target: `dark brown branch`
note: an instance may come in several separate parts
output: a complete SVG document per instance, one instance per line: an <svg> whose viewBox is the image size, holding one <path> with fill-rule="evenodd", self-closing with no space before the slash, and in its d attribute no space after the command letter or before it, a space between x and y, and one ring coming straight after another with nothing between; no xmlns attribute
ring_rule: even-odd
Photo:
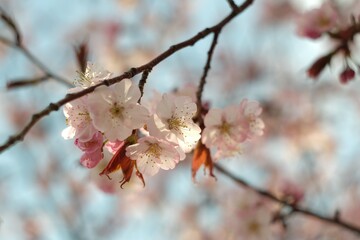
<svg viewBox="0 0 360 240"><path fill-rule="evenodd" d="M43 76L37 77L36 78L26 79L20 79L14 80L7 82L7 89L12 89L27 86L29 86L41 83L41 82L45 81L50 77L47 75Z"/></svg>
<svg viewBox="0 0 360 240"><path fill-rule="evenodd" d="M207 60L205 65L204 68L203 74L200 80L199 86L197 90L196 96L197 100L197 104L198 108L195 118L196 121L200 123L198 124L203 128L202 124L203 126L202 111L202 95L204 87L206 82L206 78L209 71L211 67L211 62L214 51L215 48L217 43L218 37L220 33L220 29L219 31L215 32L214 33L213 39L210 47L207 54L208 54Z"/></svg>
<svg viewBox="0 0 360 240"><path fill-rule="evenodd" d="M136 75L146 70L150 70L151 69L158 64L178 51L186 47L193 46L195 43L209 35L211 33L219 32L222 28L234 18L244 11L252 4L254 0L247 0L241 5L233 11L221 21L217 24L209 28L205 29L194 36L184 41L179 43L172 46L168 49L146 64L143 65L136 68L132 68L128 71L117 77L110 79L104 81L98 84L83 90L83 91L73 94L69 94L64 98L54 103L50 103L46 108L39 112L33 115L31 120L19 133L9 137L9 138L5 143L0 146L0 153L16 143L23 140L28 131L41 119L49 114L54 111L57 111L59 108L67 103L72 101L92 92L97 88L102 85L109 86L121 81L126 78L130 79Z"/></svg>
<svg viewBox="0 0 360 240"><path fill-rule="evenodd" d="M0 17L5 24L9 27L14 34L15 35L15 39L16 45L20 45L22 41L22 38L19 30L18 29L17 25L16 25L14 20L0 7Z"/></svg>
<svg viewBox="0 0 360 240"><path fill-rule="evenodd" d="M239 185L252 190L258 194L273 201L289 207L291 208L292 214L297 212L298 213L309 216L327 223L333 224L343 228L351 231L359 235L360 235L360 227L355 226L351 224L345 222L341 220L336 216L331 218L329 217L322 216L308 209L294 205L290 203L275 196L274 194L251 185L244 180L236 176L225 169L218 164L214 164L214 168L226 176L231 179Z"/></svg>
<svg viewBox="0 0 360 240"><path fill-rule="evenodd" d="M227 0L228 3L233 10L237 8L237 6L233 0Z"/></svg>
<svg viewBox="0 0 360 240"><path fill-rule="evenodd" d="M141 93L141 98L140 96L139 102L139 104L144 93L144 87L146 83L148 76L151 71L151 69L146 69L148 70L144 70L142 74L142 76L140 80L138 85Z"/></svg>

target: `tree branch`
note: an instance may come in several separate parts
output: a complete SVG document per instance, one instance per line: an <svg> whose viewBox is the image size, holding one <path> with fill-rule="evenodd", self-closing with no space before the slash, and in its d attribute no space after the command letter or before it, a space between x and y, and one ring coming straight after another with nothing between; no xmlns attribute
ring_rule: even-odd
<svg viewBox="0 0 360 240"><path fill-rule="evenodd" d="M248 0L234 10L227 16L221 21L217 24L209 28L207 28L201 31L194 36L184 41L169 47L169 49L165 51L149 62L143 65L136 68L132 68L128 71L117 77L110 79L104 81L98 84L73 94L69 94L64 98L54 103L50 103L46 108L39 112L33 115L31 120L19 133L9 137L7 141L0 146L0 153L12 146L16 143L23 140L28 131L41 119L49 114L54 111L57 111L59 108L67 103L72 101L92 92L97 88L102 85L109 86L121 81L126 78L130 79L131 78L146 70L150 70L158 64L178 51L184 48L195 45L195 43L209 35L211 33L219 32L222 28L234 18L244 11L252 4L254 0Z"/></svg>
<svg viewBox="0 0 360 240"><path fill-rule="evenodd" d="M208 54L207 60L205 65L204 68L203 74L200 80L199 86L197 90L196 96L197 100L197 106L198 108L197 113L195 117L195 120L199 122L200 127L202 127L203 123L202 112L202 95L203 91L206 81L207 74L211 67L211 62L214 51L215 48L217 43L218 37L220 33L220 30L216 32L214 32L213 40L209 49Z"/></svg>
<svg viewBox="0 0 360 240"><path fill-rule="evenodd" d="M297 206L290 203L275 196L274 194L251 185L244 180L236 176L225 169L218 164L214 164L214 168L216 169L224 175L231 179L239 185L246 188L250 189L258 194L275 202L282 204L282 205L290 207L292 211L292 214L297 212L314 218L322 221L328 223L333 224L353 232L360 235L360 227L358 227L340 220L336 215L332 218L319 215L319 214L315 213L308 209Z"/></svg>
<svg viewBox="0 0 360 240"><path fill-rule="evenodd" d="M233 0L227 0L228 3L233 10L237 8L237 6Z"/></svg>
<svg viewBox="0 0 360 240"><path fill-rule="evenodd" d="M20 79L14 80L7 82L7 89L12 89L27 86L38 84L47 80L50 77L47 75L43 75L45 76L36 77L28 79Z"/></svg>

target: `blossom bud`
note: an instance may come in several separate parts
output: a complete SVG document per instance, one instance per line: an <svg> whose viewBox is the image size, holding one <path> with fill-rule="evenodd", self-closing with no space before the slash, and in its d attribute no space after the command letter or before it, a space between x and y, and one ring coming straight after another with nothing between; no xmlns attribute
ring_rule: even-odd
<svg viewBox="0 0 360 240"><path fill-rule="evenodd" d="M340 83L345 84L346 84L350 81L354 79L355 75L355 71L349 67L346 67L340 75L339 78L340 76Z"/></svg>
<svg viewBox="0 0 360 240"><path fill-rule="evenodd" d="M314 79L317 78L322 71L330 62L333 55L333 53L328 54L320 58L312 64L310 68L307 71L307 73L309 77Z"/></svg>

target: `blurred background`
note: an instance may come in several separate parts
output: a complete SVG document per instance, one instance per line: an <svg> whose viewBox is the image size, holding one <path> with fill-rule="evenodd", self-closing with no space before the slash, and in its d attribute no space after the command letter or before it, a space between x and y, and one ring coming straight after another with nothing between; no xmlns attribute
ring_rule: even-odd
<svg viewBox="0 0 360 240"><path fill-rule="evenodd" d="M219 164L254 185L268 190L280 197L295 194L301 196L299 204L327 216L333 216L339 209L341 218L360 227L360 176L359 145L360 119L359 78L346 85L339 84L338 75L344 65L341 59L335 59L317 81L307 78L306 70L317 58L328 52L332 45L327 37L313 41L296 36L296 22L301 13L320 6L323 1L277 0L255 0L252 6L226 26L220 35L203 97L213 108L239 103L244 98L260 101L263 110L262 117L266 126L264 135L247 144L241 156L216 160ZM41 120L21 142L0 155L0 239L40 239L53 240L62 239L320 239L358 239L352 233L301 215L292 215L286 219L286 228L279 222L270 221L283 207L259 197L248 190L243 189L216 171L217 181L199 171L196 184L191 180L191 155L172 171L161 171L153 177L147 177L145 189L136 178L121 189L116 178L109 182L106 177L97 176L104 166L92 170L86 169L78 163L82 152L75 147L72 140L63 140L60 132L67 126L61 110ZM132 67L136 67L148 62L170 46L192 36L206 27L212 26L232 11L226 1L188 0L177 1L163 0L68 0L56 1L0 0L0 5L16 22L23 36L25 46L53 72L72 82L76 76L77 66L74 48L85 41L89 43L90 61L118 75ZM30 120L32 114L65 96L68 87L55 81L47 81L39 85L8 90L5 85L10 80L40 76L42 72L18 50L0 43L0 113L0 139L3 143L9 136L17 132ZM195 45L178 52L154 68L147 81L144 98L151 100L156 92L187 91L196 88L202 73L211 39L206 38ZM359 14L360 6L356 1L340 1L344 14ZM12 39L12 32L1 21L0 35Z"/></svg>

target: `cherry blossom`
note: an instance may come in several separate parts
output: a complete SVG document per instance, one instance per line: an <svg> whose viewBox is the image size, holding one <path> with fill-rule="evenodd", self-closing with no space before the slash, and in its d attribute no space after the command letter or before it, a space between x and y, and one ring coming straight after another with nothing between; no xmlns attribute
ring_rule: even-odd
<svg viewBox="0 0 360 240"><path fill-rule="evenodd" d="M250 101L246 99L245 99L241 101L240 106L240 112L241 114L239 115L240 119L239 121L241 125L243 131L243 135L244 133L248 139L254 136L259 136L263 135L263 130L265 126L264 123L260 117L259 119L260 113L261 115L262 109L259 103L255 101Z"/></svg>
<svg viewBox="0 0 360 240"><path fill-rule="evenodd" d="M89 107L90 115L93 120L94 125L98 130L103 132L106 138L111 141L124 140L131 135L133 129L141 128L147 120L149 116L148 110L136 102L140 99L140 91L137 85L133 84L131 80L126 79L110 87L102 86L96 89L96 90L93 94L89 95Z"/></svg>
<svg viewBox="0 0 360 240"><path fill-rule="evenodd" d="M264 124L261 118L259 118L262 110L258 102L245 99L240 103L240 106L234 105L229 106L222 110L220 109L210 109L204 119L205 128L202 134L202 142L209 148L216 147L218 151L215 156L215 160L221 157L228 157L236 155L237 153L241 153L242 147L241 143L252 138L254 136L259 136L263 134Z"/></svg>
<svg viewBox="0 0 360 240"><path fill-rule="evenodd" d="M200 134L201 130L199 126L194 123L192 119L195 114L197 109L196 104L192 101L190 97L180 96L173 96L164 94L162 99L159 103L157 107L156 112L153 116L148 123L148 129L151 135L156 137L165 139L168 141L178 144L182 150L186 153L190 152L194 147L200 138Z"/></svg>
<svg viewBox="0 0 360 240"><path fill-rule="evenodd" d="M68 90L68 93L74 93L82 90L97 84L109 78L112 74L106 70L103 70L93 64L89 62L88 61L86 69L85 72L86 73L78 72L79 76L75 79L74 84L76 87Z"/></svg>
<svg viewBox="0 0 360 240"><path fill-rule="evenodd" d="M152 176L158 172L160 168L166 170L173 169L180 160L180 156L178 152L175 148L175 145L164 140L150 136L139 138L138 143L128 146L126 150L126 156L136 161L138 167L141 173Z"/></svg>
<svg viewBox="0 0 360 240"><path fill-rule="evenodd" d="M75 100L65 105L63 111L66 118L66 122L68 127L62 131L62 135L64 139L70 139L75 138L81 141L85 142L91 139L98 130L94 127L88 108L87 101L87 96L80 98Z"/></svg>
<svg viewBox="0 0 360 240"><path fill-rule="evenodd" d="M313 39L319 38L324 33L328 31L337 26L338 18L339 20L339 15L332 3L328 2L324 2L320 7L321 8L314 9L310 11L305 13L300 17L298 21L297 32L300 36L307 37Z"/></svg>
<svg viewBox="0 0 360 240"><path fill-rule="evenodd" d="M202 134L202 142L209 148L215 146L219 149L227 149L232 148L242 142L246 140L246 135L242 129L239 124L240 117L239 116L240 112L237 106L233 105L228 107L223 110L219 109L210 109L204 119L205 128Z"/></svg>
<svg viewBox="0 0 360 240"><path fill-rule="evenodd" d="M94 167L102 160L103 156L102 149L103 142L103 138L102 133L98 132L93 135L93 136L91 140L84 142L83 142L78 139L75 140L75 145L84 152L80 160L80 163L84 166L88 168L92 168Z"/></svg>

